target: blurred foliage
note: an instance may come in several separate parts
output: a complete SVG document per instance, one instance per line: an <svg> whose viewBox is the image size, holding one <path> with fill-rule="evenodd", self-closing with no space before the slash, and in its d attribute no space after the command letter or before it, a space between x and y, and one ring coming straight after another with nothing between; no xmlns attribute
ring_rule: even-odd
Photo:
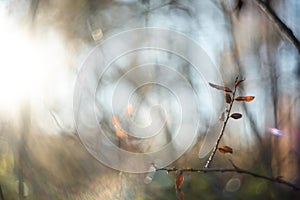
<svg viewBox="0 0 300 200"><path fill-rule="evenodd" d="M217 153L213 163L213 167L230 166L228 158L233 159L237 165L259 174L271 176L280 176L299 185L299 94L299 56L291 46L281 38L280 34L253 5L250 1L214 1L135 1L116 0L90 1L81 0L71 1L43 1L33 0L15 4L18 1L2 1L5 7L19 18L22 25L29 21L29 29L36 29L43 33L50 27L60 30L59 34L63 35L62 41L67 44L64 48L70 50L71 65L75 70L81 48L85 51L95 44L89 32L96 28L101 28L105 38L110 34L133 28L147 26L169 28L173 30L180 31L199 42L216 63L220 66L220 72L226 84L238 73L250 78L243 83L241 93L251 90L256 96L255 103L256 107L240 106L246 119L241 126L232 125L225 134L224 143L231 142L235 153L229 157ZM51 124L52 118L45 120L38 115L33 117L43 122L43 129L32 122L29 137L22 150L18 152L19 132L18 121L12 123L10 128L0 132L1 136L9 138L7 143L0 144L0 183L5 200L19 200L18 187L20 160L22 161L22 175L24 179L24 193L27 200L108 200L112 199L129 200L176 199L175 178L177 174L157 172L149 185L144 183L145 174L133 174L121 173L102 165L87 152L77 137L70 136L62 130L56 135L51 135L57 124ZM184 173L185 180L182 186L186 200L201 199L241 199L245 200L268 199L300 199L300 192L295 192L284 186L249 176L233 173ZM295 35L299 36L299 1L291 1L277 0L270 4L275 4L274 9L287 25L295 30ZM199 145L195 146L172 165L179 167L202 167L207 158L198 159ZM267 128L282 130L281 138L268 133ZM30 19L26 18L27 12L31 12ZM71 106L62 103L59 107ZM64 117L73 121L72 116ZM220 101L216 96L214 101ZM59 82L58 88L63 87ZM287 2L292 2L289 7ZM20 14L21 10L27 10ZM17 156L21 154L21 159Z"/></svg>
<svg viewBox="0 0 300 200"><path fill-rule="evenodd" d="M85 170L86 176L76 176L78 169L69 168L60 170L67 170L73 177L77 177L76 182L58 181L53 174L34 163L27 157L24 167L24 181L28 190L28 195L26 199L34 200L45 199L66 199L75 200L83 199L90 200L99 198L102 199L137 199L141 200L160 199L164 200L176 199L175 180L176 174L160 171L155 173L153 180L150 184L145 184L144 181L146 174L131 174L121 173L110 169L103 166L89 156L78 162L80 172ZM299 192L291 191L290 188L249 176L232 173L184 173L185 179L182 188L185 195L185 199L229 199L295 199L300 197ZM1 170L0 183L6 200L13 200L18 199L18 184L16 174L13 169L14 163L14 158L12 152L1 153ZM270 174L269 168L264 167L262 163L257 163L247 170L266 175ZM199 163L195 162L195 159L190 162L185 162L184 159L179 159L174 165L187 165L193 167L201 167ZM232 186L227 186L232 178L235 181ZM70 159L61 155L61 159ZM218 166L219 162L215 162L214 167ZM83 147L79 145L79 147L84 151ZM190 151L196 151L196 148Z"/></svg>

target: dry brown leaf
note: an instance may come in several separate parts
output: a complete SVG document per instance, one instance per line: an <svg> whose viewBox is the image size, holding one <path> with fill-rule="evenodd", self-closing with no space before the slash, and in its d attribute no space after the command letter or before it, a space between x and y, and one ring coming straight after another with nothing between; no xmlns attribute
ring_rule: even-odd
<svg viewBox="0 0 300 200"><path fill-rule="evenodd" d="M227 146L222 146L218 148L219 151L224 154L227 153L231 153L232 154L233 153L233 149L231 147Z"/></svg>
<svg viewBox="0 0 300 200"><path fill-rule="evenodd" d="M115 126L115 133L117 137L122 138L126 138L127 137L127 133L120 128L119 126Z"/></svg>
<svg viewBox="0 0 300 200"><path fill-rule="evenodd" d="M229 117L236 119L240 119L242 116L242 114L238 113L234 113Z"/></svg>
<svg viewBox="0 0 300 200"><path fill-rule="evenodd" d="M112 119L112 123L115 129L115 133L117 137L122 138L123 138L127 137L127 133L126 132L122 130L120 121L118 117L117 116L113 116Z"/></svg>
<svg viewBox="0 0 300 200"><path fill-rule="evenodd" d="M184 174L183 176L182 171L176 178L176 182L175 180L176 184L176 188L177 190L181 189L181 187L184 181Z"/></svg>
<svg viewBox="0 0 300 200"><path fill-rule="evenodd" d="M219 115L219 120L222 121L224 121L225 117L225 112L222 112L220 116Z"/></svg>
<svg viewBox="0 0 300 200"><path fill-rule="evenodd" d="M226 93L225 96L226 103L230 104L232 99L230 94L228 93Z"/></svg>
<svg viewBox="0 0 300 200"><path fill-rule="evenodd" d="M126 108L126 113L127 115L131 115L133 112L133 108L132 104L128 104Z"/></svg>
<svg viewBox="0 0 300 200"><path fill-rule="evenodd" d="M235 83L235 87L236 87L241 83L246 80L244 79L242 79L240 80Z"/></svg>
<svg viewBox="0 0 300 200"><path fill-rule="evenodd" d="M241 101L248 102L252 101L255 97L253 96L240 96L234 99L237 101Z"/></svg>
<svg viewBox="0 0 300 200"><path fill-rule="evenodd" d="M210 86L214 88L219 90L223 90L223 91L232 93L232 90L230 88L222 86L217 85L210 83L209 84Z"/></svg>

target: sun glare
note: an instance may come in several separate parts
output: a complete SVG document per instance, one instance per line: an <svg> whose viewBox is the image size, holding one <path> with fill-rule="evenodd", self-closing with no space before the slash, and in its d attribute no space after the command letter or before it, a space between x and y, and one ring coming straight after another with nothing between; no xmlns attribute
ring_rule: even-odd
<svg viewBox="0 0 300 200"><path fill-rule="evenodd" d="M46 39L42 37L35 36L27 28L23 28L20 24L14 23L8 17L3 14L0 14L0 22L1 26L0 37L0 53L1 57L0 62L0 109L15 110L21 105L24 100L30 100L40 98L45 95L45 87L51 80L51 75L53 75L58 67L57 62L62 59L59 51L57 51L57 45L51 41L51 37Z"/></svg>

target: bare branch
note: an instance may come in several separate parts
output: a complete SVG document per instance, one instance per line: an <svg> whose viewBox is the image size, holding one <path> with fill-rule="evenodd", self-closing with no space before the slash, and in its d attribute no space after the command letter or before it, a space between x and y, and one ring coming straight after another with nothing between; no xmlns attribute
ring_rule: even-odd
<svg viewBox="0 0 300 200"><path fill-rule="evenodd" d="M300 43L298 39L296 38L291 29L286 26L276 14L266 3L260 0L254 0L254 1L261 11L263 11L270 21L273 23L280 33L281 33L295 46L299 54L300 54Z"/></svg>
<svg viewBox="0 0 300 200"><path fill-rule="evenodd" d="M251 176L269 181L275 183L281 184L289 187L293 189L293 190L300 191L300 187L297 186L289 182L284 180L280 177L270 177L242 169L238 167L232 162L233 168L175 168L177 167L169 168L159 168L155 170L158 171L167 171L168 173L173 172L179 172L183 173L183 172L202 173L220 172L222 173L231 172L235 173L246 174Z"/></svg>

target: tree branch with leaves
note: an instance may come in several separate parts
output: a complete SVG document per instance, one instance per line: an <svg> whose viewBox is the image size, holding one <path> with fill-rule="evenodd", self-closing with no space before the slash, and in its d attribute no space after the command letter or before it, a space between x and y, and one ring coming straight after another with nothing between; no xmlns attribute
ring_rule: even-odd
<svg viewBox="0 0 300 200"><path fill-rule="evenodd" d="M155 166L156 171L165 171L168 173L172 172L177 174L175 180L175 187L178 199L183 200L184 198L184 194L182 190L182 186L184 181L184 173L208 173L217 172L222 173L231 172L248 175L275 183L281 184L291 188L296 191L300 191L300 187L297 186L287 181L282 179L282 177L271 177L249 171L241 168L236 165L230 160L232 168L209 168L216 154L217 150L223 154L229 153L233 154L233 149L228 146L219 146L221 140L225 132L226 127L230 119L236 120L242 118L242 114L237 112L232 113L232 108L234 103L239 102L245 102L247 103L252 101L256 98L253 96L236 96L238 87L246 79L240 79L236 77L233 88L217 85L212 83L208 83L211 87L224 92L224 96L226 104L225 111L220 115L219 120L223 122L223 124L218 137L212 149L211 153L206 162L203 168L175 168L177 167L169 168L159 168Z"/></svg>

